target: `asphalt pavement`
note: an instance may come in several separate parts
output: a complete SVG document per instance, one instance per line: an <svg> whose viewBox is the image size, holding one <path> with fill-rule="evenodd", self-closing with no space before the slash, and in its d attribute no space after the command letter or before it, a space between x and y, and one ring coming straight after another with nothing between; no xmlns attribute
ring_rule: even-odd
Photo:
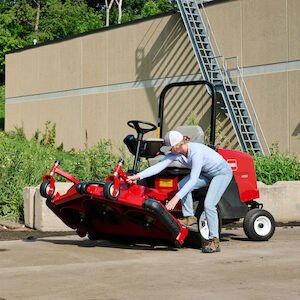
<svg viewBox="0 0 300 300"><path fill-rule="evenodd" d="M49 236L32 232L24 232L14 239L0 240L0 299L103 299L107 300L132 299L160 299L164 300L191 299L290 299L300 299L300 227L287 226L277 228L274 236L267 242L257 242L249 241L241 228L224 229L222 234L221 253L203 254L199 249L186 247L179 249L161 246L153 247L144 244L134 245L123 243L109 242L104 240L92 241L72 235Z"/></svg>

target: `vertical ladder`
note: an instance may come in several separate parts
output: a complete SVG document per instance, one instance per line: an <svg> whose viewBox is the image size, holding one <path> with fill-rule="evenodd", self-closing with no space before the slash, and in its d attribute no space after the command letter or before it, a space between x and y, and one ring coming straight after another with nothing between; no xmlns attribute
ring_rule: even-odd
<svg viewBox="0 0 300 300"><path fill-rule="evenodd" d="M206 26L201 15L199 5L201 5L204 12L203 0L176 0L179 10L193 47L196 58L200 67L201 73L204 79L213 83L217 91L222 95L226 109L232 123L240 146L242 151L256 153L265 153L261 143L245 100L238 82L234 82L230 77L224 62L224 57L221 56L216 43L215 43L218 53L216 56L210 37L207 32ZM207 15L206 17L206 22L210 27ZM218 63L221 57L222 62ZM254 108L252 109L256 117Z"/></svg>

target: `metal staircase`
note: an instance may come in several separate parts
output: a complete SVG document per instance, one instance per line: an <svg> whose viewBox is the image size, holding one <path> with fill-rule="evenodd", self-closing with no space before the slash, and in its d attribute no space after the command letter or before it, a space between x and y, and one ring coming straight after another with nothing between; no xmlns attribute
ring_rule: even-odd
<svg viewBox="0 0 300 300"><path fill-rule="evenodd" d="M268 150L267 144L264 137L248 92L240 69L237 64L236 71L236 82L233 81L227 68L228 59L226 59L221 55L212 33L210 25L203 4L203 0L176 0L179 10L193 47L196 58L200 67L201 73L204 79L213 83L217 91L222 95L226 109L234 128L241 149L246 152L249 151L253 153L265 153L264 149ZM257 132L260 129L260 134L264 140L264 148L263 147ZM247 103L251 105L251 115ZM209 28L210 34L208 32L206 28ZM255 123L252 121L255 117ZM243 88L244 94L242 93Z"/></svg>

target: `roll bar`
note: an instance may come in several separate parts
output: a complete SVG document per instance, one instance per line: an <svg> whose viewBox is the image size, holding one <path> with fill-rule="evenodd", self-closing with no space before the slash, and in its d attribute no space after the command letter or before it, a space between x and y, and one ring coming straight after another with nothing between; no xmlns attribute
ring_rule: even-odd
<svg viewBox="0 0 300 300"><path fill-rule="evenodd" d="M165 86L160 95L159 105L158 120L158 126L159 137L162 138L163 127L164 113L164 105L165 97L167 93L171 88L176 87L189 86L204 85L208 86L211 92L211 97L212 101L211 108L211 124L210 139L209 143L212 148L215 148L215 142L216 120L216 93L214 85L211 82L203 80L196 80L198 81L193 81L179 82L171 83Z"/></svg>

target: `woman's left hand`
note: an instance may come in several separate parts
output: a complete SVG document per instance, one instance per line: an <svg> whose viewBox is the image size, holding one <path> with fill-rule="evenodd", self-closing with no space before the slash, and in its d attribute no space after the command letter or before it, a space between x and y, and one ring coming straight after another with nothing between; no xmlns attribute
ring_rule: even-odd
<svg viewBox="0 0 300 300"><path fill-rule="evenodd" d="M175 195L167 204L166 206L167 210L173 210L177 204L180 199L179 197Z"/></svg>
<svg viewBox="0 0 300 300"><path fill-rule="evenodd" d="M128 183L132 184L134 181L139 180L139 175L137 174L135 175L127 176L126 181Z"/></svg>

